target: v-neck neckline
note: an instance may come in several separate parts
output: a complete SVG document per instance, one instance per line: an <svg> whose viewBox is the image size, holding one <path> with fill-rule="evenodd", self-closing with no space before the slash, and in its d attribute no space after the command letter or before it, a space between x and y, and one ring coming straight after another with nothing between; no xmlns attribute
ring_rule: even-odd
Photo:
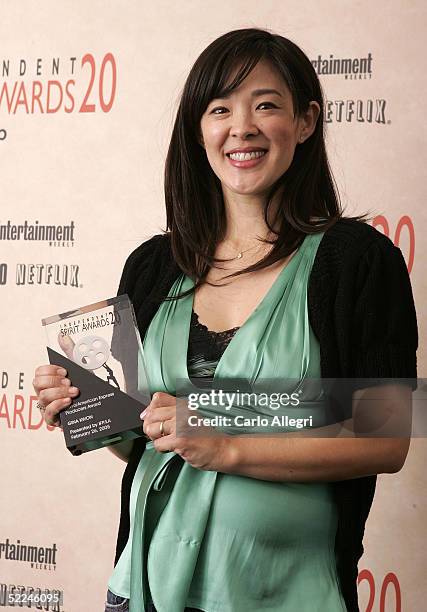
<svg viewBox="0 0 427 612"><path fill-rule="evenodd" d="M224 362L234 345L236 338L240 338L246 331L253 319L264 306L271 297L277 286L283 277L287 276L292 268L298 260L307 241L309 234L306 235L300 245L291 258L278 274L272 284L256 307L247 318L242 325L238 328L223 352L216 366L212 382L215 382L219 376L220 367ZM194 292L187 297L188 301L185 304L186 309L184 318L185 322L185 328L183 334L183 344L185 348L185 364L184 370L187 381L192 381L188 371L187 359L191 320L191 314L194 304ZM180 287L184 291L194 286L194 281L185 274L183 284L189 284L188 288Z"/></svg>

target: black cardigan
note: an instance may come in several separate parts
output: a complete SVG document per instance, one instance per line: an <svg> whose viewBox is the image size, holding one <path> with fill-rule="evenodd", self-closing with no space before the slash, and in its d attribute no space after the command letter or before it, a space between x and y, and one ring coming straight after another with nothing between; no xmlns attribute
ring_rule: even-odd
<svg viewBox="0 0 427 612"><path fill-rule="evenodd" d="M310 324L320 344L321 372L323 378L363 378L376 377L417 379L416 351L418 346L418 333L416 315L409 275L402 253L387 237L366 223L342 218L326 232L319 245L310 276L307 293ZM338 526L335 543L335 552L340 586L349 612L358 612L357 588L358 562L364 551L362 543L365 524L375 492L376 475L332 483L338 508ZM159 234L144 242L131 253L126 261L117 294L127 293L134 305L140 334L142 339L153 316L175 280L181 272L172 257L169 234ZM116 564L129 537L129 502L132 480L146 443L142 438L136 440L123 476L121 494L121 511L115 559Z"/></svg>

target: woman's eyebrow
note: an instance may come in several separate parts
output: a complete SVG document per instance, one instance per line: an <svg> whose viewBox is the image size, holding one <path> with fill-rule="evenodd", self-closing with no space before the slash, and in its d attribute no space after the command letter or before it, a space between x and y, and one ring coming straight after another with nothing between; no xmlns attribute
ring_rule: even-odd
<svg viewBox="0 0 427 612"><path fill-rule="evenodd" d="M251 92L251 96L254 97L270 94L275 94L281 97L283 97L281 93L275 89L258 89Z"/></svg>
<svg viewBox="0 0 427 612"><path fill-rule="evenodd" d="M279 96L279 97L283 97L281 93L278 90L274 89L264 88L262 89L257 89L252 91L251 93L251 97L255 97L263 95L271 94L275 94ZM214 98L219 99L227 99L231 96L233 92L219 92L219 94Z"/></svg>

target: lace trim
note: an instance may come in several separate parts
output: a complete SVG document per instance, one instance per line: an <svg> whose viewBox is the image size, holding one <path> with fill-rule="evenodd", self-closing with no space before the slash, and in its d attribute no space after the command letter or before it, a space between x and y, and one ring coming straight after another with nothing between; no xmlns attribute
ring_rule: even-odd
<svg viewBox="0 0 427 612"><path fill-rule="evenodd" d="M195 327L207 334L214 340L223 341L231 338L234 334L239 328L239 326L234 327L229 329L218 332L208 329L208 327L201 323L198 318L198 314L192 309L192 322Z"/></svg>

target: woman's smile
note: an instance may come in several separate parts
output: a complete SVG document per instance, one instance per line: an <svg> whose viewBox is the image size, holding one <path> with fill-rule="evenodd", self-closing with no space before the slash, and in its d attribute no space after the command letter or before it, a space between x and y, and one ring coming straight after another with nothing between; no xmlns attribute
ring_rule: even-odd
<svg viewBox="0 0 427 612"><path fill-rule="evenodd" d="M230 153L226 154L227 158L232 166L243 169L247 168L251 168L255 166L260 165L264 161L268 151L252 151L254 152L238 153Z"/></svg>

